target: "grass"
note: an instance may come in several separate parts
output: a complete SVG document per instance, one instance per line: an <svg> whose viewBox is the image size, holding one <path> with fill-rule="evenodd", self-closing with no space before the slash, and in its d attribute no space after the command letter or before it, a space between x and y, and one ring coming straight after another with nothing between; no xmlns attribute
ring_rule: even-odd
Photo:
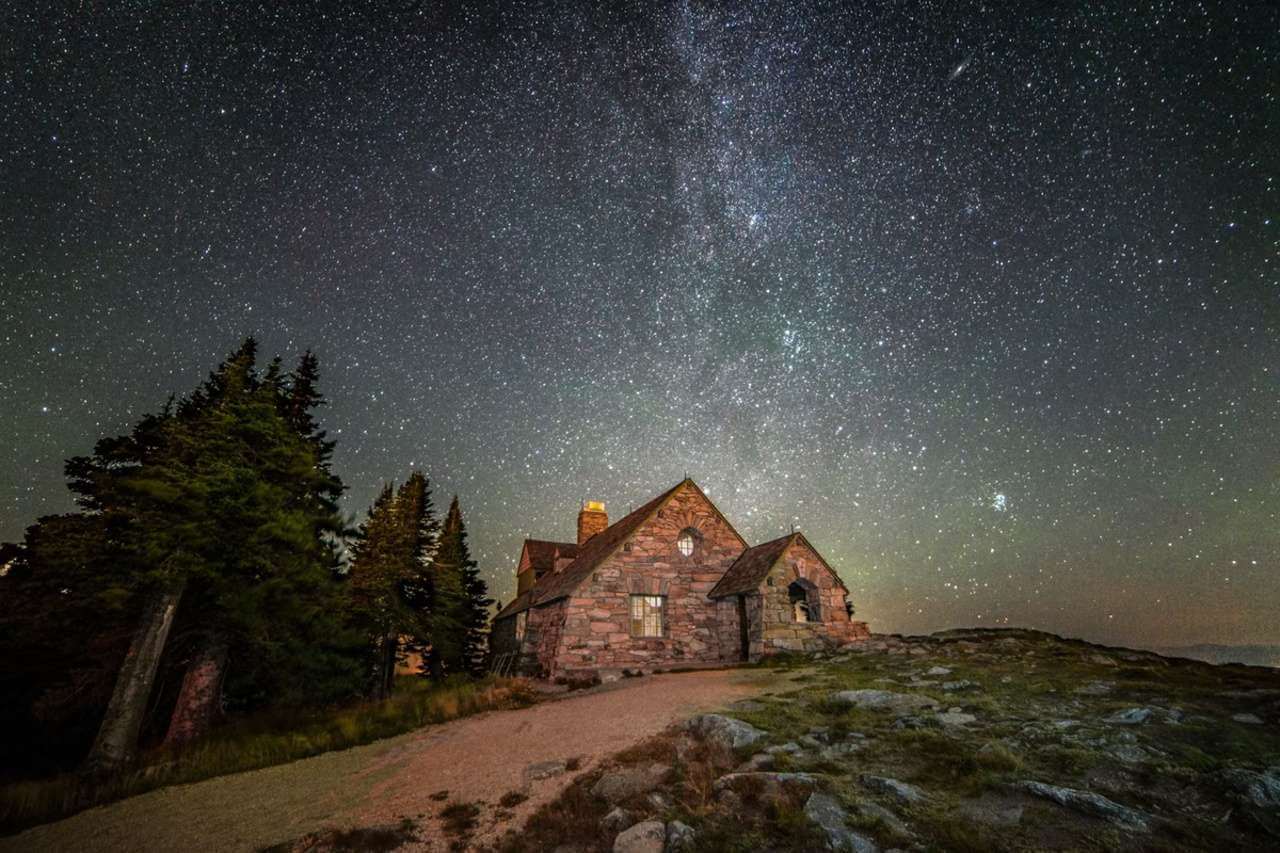
<svg viewBox="0 0 1280 853"><path fill-rule="evenodd" d="M437 687L416 679L403 681L389 700L298 713L277 711L256 715L226 725L179 754L158 748L145 754L137 771L91 784L75 774L15 783L0 789L0 832L11 833L29 826L63 818L78 811L168 785L190 783L222 775L286 763L333 750L346 749L485 710L519 707L534 703L536 695L526 683L517 680L488 678L476 681L449 681Z"/></svg>

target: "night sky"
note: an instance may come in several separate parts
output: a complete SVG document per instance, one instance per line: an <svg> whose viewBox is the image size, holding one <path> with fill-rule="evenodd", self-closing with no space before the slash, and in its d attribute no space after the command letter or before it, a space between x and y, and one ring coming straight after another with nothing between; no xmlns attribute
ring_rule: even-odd
<svg viewBox="0 0 1280 853"><path fill-rule="evenodd" d="M0 539L16 539L38 515L71 510L61 464L193 386L248 333L291 360L307 346L321 354L336 469L350 487L346 509L363 513L381 481L424 467L442 505L459 493L480 564L506 602L521 537L571 538L580 500L603 499L615 519L689 473L752 543L800 527L841 573L872 630L930 630L959 625L1027 625L1114 643L1280 642L1280 6L1274 3L1024 3L750 4L639 4L630 12L509 3L505 12L408 0L391 6L221 3L12 3L0 21Z"/></svg>

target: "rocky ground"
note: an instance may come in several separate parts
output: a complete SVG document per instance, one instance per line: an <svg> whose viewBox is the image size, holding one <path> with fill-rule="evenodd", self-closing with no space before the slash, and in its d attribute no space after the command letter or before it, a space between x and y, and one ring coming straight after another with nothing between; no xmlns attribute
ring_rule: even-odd
<svg viewBox="0 0 1280 853"><path fill-rule="evenodd" d="M1280 849L1280 671L1232 665L1215 666L1143 652L1105 648L1028 631L951 631L927 637L878 637L833 655L797 658L778 663L792 683L790 690L735 702L725 714L698 715L580 774L557 799L535 812L526 825L490 847L505 851L660 853L665 851L832 850L1253 850ZM456 849L474 847L463 827L453 836Z"/></svg>

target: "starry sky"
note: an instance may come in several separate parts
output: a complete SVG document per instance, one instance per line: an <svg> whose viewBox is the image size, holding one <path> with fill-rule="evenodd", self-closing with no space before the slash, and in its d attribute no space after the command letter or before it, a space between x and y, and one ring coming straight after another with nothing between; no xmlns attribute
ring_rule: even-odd
<svg viewBox="0 0 1280 853"><path fill-rule="evenodd" d="M37 516L71 509L61 463L193 386L248 333L270 354L318 350L348 512L363 512L381 481L424 467L442 504L459 493L482 569L506 601L521 537L571 538L582 499L603 499L615 519L686 475L698 481L750 542L801 528L839 570L874 630L923 631L961 625L1026 625L1113 643L1280 642L1280 58L1280 8L1273 3L694 3L465 5L405 0L384 4L83 2L11 4L0 19L0 539L16 539Z"/></svg>

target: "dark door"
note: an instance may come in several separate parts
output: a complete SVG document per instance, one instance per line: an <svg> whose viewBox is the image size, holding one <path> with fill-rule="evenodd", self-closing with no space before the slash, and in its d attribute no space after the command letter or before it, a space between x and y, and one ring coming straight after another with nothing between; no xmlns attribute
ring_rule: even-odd
<svg viewBox="0 0 1280 853"><path fill-rule="evenodd" d="M745 594L738 594L738 614L740 626L741 659L745 661L749 660L750 642L746 603L746 598Z"/></svg>

